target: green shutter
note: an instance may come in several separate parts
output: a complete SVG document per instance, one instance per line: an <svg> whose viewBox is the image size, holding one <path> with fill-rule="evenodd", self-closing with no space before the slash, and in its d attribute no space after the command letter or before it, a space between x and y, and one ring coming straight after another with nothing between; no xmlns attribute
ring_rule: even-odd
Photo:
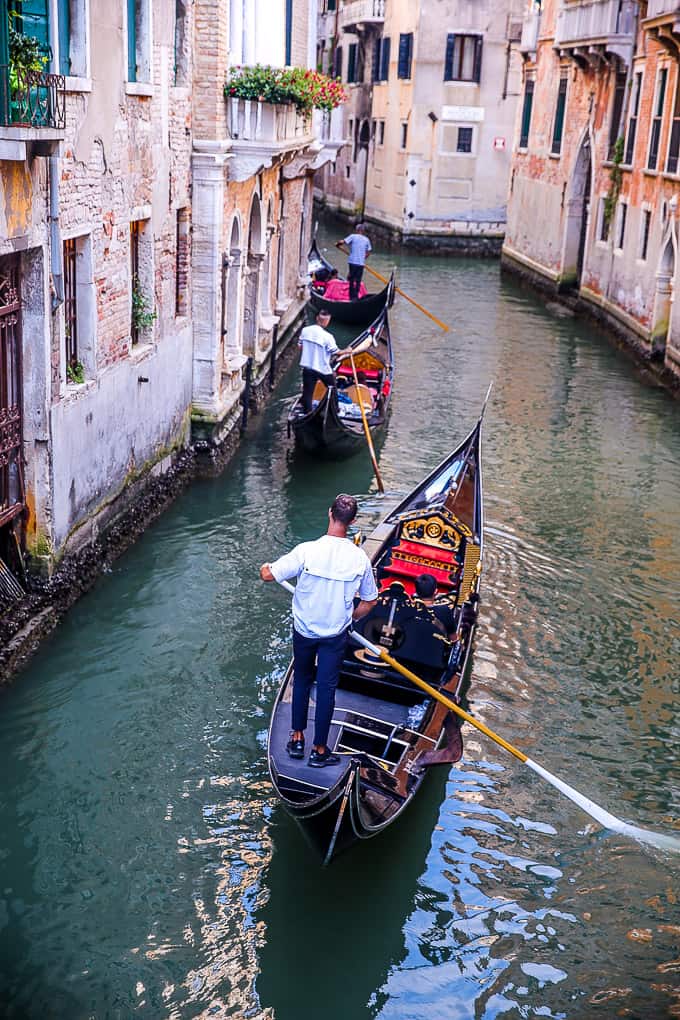
<svg viewBox="0 0 680 1020"><path fill-rule="evenodd" d="M36 38L44 49L49 53L49 29L48 0L22 0L21 4L12 4L13 8L20 10L20 17L15 20L16 28L25 35Z"/></svg>
<svg viewBox="0 0 680 1020"><path fill-rule="evenodd" d="M58 30L59 52L59 73L66 75L71 75L70 42L70 5L69 0L58 0L57 4L58 8Z"/></svg>
<svg viewBox="0 0 680 1020"><path fill-rule="evenodd" d="M136 0L127 0L127 33L128 55L128 79L131 83L137 81L137 32L136 9Z"/></svg>

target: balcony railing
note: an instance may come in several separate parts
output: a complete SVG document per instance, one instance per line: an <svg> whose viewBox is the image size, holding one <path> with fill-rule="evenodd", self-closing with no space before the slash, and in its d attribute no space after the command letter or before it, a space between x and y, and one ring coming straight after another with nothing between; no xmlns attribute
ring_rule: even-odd
<svg viewBox="0 0 680 1020"><path fill-rule="evenodd" d="M385 18L385 0L347 0L340 12L340 25L346 31L354 31L358 25L381 25Z"/></svg>
<svg viewBox="0 0 680 1020"><path fill-rule="evenodd" d="M0 64L0 126L37 129L45 128L63 130L65 126L65 76L57 74L51 74L40 71L31 71Z"/></svg>
<svg viewBox="0 0 680 1020"><path fill-rule="evenodd" d="M680 4L679 0L648 0L647 15L647 20L665 16L680 18Z"/></svg>
<svg viewBox="0 0 680 1020"><path fill-rule="evenodd" d="M281 105L234 98L229 98L227 102L227 130L231 140L252 143L260 143L265 145L284 146L303 140L311 134L310 118L301 114L294 105Z"/></svg>
<svg viewBox="0 0 680 1020"><path fill-rule="evenodd" d="M565 0L558 14L555 36L555 47L562 50L579 49L577 56L588 59L589 55L602 55L610 53L625 59L630 59L635 34L637 4L632 0Z"/></svg>
<svg viewBox="0 0 680 1020"><path fill-rule="evenodd" d="M530 12L525 18L523 23L520 44L520 52L525 55L535 55L537 47L541 18L541 12L536 10Z"/></svg>

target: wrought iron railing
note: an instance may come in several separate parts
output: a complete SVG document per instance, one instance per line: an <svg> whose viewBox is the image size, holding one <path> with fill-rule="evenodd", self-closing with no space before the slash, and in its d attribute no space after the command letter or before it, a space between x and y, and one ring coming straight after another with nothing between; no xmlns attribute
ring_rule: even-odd
<svg viewBox="0 0 680 1020"><path fill-rule="evenodd" d="M64 75L22 69L6 65L0 65L0 124L7 126L61 129L65 128L65 79Z"/></svg>

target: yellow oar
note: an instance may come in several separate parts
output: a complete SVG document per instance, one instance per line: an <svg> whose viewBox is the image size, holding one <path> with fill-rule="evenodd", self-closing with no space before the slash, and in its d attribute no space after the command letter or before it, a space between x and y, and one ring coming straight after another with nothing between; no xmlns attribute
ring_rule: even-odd
<svg viewBox="0 0 680 1020"><path fill-rule="evenodd" d="M395 286L395 291L408 301L424 314L437 324L440 328L446 332L450 332L450 327L435 316L398 287ZM367 265L363 268L385 284L389 282L387 278L378 273Z"/></svg>
<svg viewBox="0 0 680 1020"><path fill-rule="evenodd" d="M366 416L361 393L354 359L352 354L350 354L350 361L354 377L355 385L365 434L370 455L379 491L384 494L384 486L378 466L369 426Z"/></svg>
<svg viewBox="0 0 680 1020"><path fill-rule="evenodd" d="M656 848L680 853L680 838L655 832L629 824L613 815L535 762L524 753L461 708L457 704L402 665L383 649L373 644L355 631L349 630L349 637L370 651L430 696L480 731L561 792L607 829L630 837L641 843L652 845ZM295 590L289 582L283 581L282 586L292 594Z"/></svg>

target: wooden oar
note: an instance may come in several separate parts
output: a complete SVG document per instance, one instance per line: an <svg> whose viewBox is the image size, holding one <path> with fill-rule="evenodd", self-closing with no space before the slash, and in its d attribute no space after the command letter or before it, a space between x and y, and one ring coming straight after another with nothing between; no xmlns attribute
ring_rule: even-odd
<svg viewBox="0 0 680 1020"><path fill-rule="evenodd" d="M680 853L680 838L655 832L629 824L613 815L535 762L524 753L461 708L457 704L402 665L385 651L351 629L348 636L378 657L433 698L495 742L566 796L607 829L630 837L641 843L661 849ZM289 582L283 581L282 586L293 594L295 589Z"/></svg>
<svg viewBox="0 0 680 1020"><path fill-rule="evenodd" d="M446 332L450 332L450 327L435 316L398 287L395 286L395 291L408 301L424 314L437 324L440 328ZM367 265L364 266L365 270L387 285L388 279Z"/></svg>
<svg viewBox="0 0 680 1020"><path fill-rule="evenodd" d="M358 377L353 355L350 352L350 361L354 377L355 385L357 393L357 399L359 404L364 430L378 488L380 493L384 494L384 486L377 462L369 425L367 419L359 386Z"/></svg>

